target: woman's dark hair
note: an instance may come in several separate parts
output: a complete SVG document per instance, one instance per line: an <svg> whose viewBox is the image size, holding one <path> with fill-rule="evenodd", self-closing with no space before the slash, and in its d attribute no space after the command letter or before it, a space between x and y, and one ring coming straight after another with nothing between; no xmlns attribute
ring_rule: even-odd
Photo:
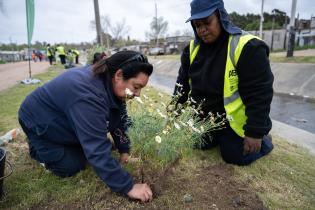
<svg viewBox="0 0 315 210"><path fill-rule="evenodd" d="M112 78L117 71L118 69L122 69L123 76L124 80L127 80L133 77L136 77L140 72L144 73L149 76L152 74L153 68L152 64L149 63L146 57L142 54L138 52L132 51L120 51L109 57L101 60L94 64L93 67L93 72L94 76L106 77L109 76Z"/></svg>
<svg viewBox="0 0 315 210"><path fill-rule="evenodd" d="M105 58L106 58L107 54L106 56L105 52L99 53L101 52L96 52L95 54L94 52L92 64L94 64Z"/></svg>

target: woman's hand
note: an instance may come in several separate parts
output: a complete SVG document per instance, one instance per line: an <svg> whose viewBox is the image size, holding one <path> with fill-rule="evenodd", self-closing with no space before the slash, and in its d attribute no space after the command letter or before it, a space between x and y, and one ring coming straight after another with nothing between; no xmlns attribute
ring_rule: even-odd
<svg viewBox="0 0 315 210"><path fill-rule="evenodd" d="M123 164L128 163L129 158L129 154L127 153L121 153L120 156L120 163Z"/></svg>
<svg viewBox="0 0 315 210"><path fill-rule="evenodd" d="M141 200L143 202L147 202L152 200L153 198L153 194L149 186L145 183L143 184L135 184L133 187L127 194L130 198L135 199Z"/></svg>

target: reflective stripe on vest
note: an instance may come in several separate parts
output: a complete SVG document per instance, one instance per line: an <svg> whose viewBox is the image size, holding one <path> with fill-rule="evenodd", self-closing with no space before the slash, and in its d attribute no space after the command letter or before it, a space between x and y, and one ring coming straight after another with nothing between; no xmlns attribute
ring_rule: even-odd
<svg viewBox="0 0 315 210"><path fill-rule="evenodd" d="M243 127L246 123L247 117L245 113L245 106L243 103L238 90L238 77L236 69L237 64L243 48L248 41L254 38L261 39L257 37L243 31L243 33L238 35L229 35L229 39L227 57L225 70L224 81L224 91L223 95L224 99L224 107L230 126L240 137L244 137L244 131ZM194 39L190 43L190 65L194 60L201 45L194 46ZM189 78L190 88L191 86L191 78Z"/></svg>

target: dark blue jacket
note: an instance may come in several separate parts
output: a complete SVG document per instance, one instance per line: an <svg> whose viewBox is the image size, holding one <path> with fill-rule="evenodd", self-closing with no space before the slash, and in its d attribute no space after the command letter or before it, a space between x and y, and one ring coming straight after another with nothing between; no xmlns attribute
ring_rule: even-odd
<svg viewBox="0 0 315 210"><path fill-rule="evenodd" d="M84 66L86 67L74 68L64 73L47 83L37 89L27 97L21 106L19 112L19 117L24 123L27 128L35 128L38 135L44 132L55 119L61 119L68 124L69 129L65 136L74 136L68 140L50 139L46 140L59 144L70 145L81 145L88 161L92 166L98 175L113 191L125 194L130 191L133 185L132 178L126 171L122 169L118 161L112 157L111 152L112 145L109 139L107 139L107 133L111 132L116 146L120 153L128 153L130 142L126 134L128 117L125 103L117 99L113 94L111 79L103 79L92 76L91 66Z"/></svg>

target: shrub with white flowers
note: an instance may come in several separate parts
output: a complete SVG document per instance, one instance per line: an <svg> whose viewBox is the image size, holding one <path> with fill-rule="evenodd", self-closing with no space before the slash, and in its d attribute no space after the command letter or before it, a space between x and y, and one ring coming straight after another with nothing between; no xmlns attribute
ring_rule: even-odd
<svg viewBox="0 0 315 210"><path fill-rule="evenodd" d="M202 119L199 118L201 112L201 105L195 106L196 102L191 98L184 104L175 106L177 100L180 96L179 91L174 97L168 97L161 93L150 96L143 93L141 97L135 97L136 100L129 101L128 103L129 113L132 121L132 125L129 129L128 133L131 139L132 149L133 155L139 156L141 160L150 160L163 167L186 154L192 151L193 148L201 146L203 143L202 135L209 134L210 131L222 129L226 123L226 119L224 115L208 113L207 116Z"/></svg>

